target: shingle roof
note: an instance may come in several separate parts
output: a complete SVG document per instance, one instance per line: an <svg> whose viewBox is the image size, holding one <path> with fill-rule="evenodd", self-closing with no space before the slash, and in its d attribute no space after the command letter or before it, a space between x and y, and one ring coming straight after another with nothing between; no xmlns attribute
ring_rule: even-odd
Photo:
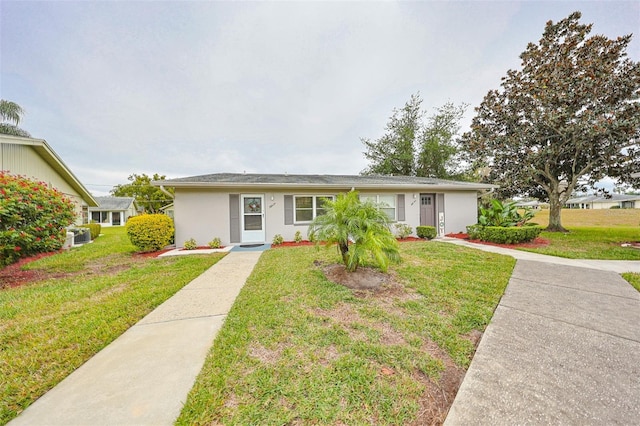
<svg viewBox="0 0 640 426"><path fill-rule="evenodd" d="M182 187L194 186L199 187L228 187L249 186L272 187L335 187L346 188L405 187L435 187L447 189L474 190L496 188L495 185L456 181L452 181L440 179L405 176L379 176L345 175L255 174L218 173L212 174L180 178L152 182L155 186Z"/></svg>
<svg viewBox="0 0 640 426"><path fill-rule="evenodd" d="M133 197L95 197L96 201L98 202L99 206L90 208L89 210L94 211L107 211L118 211L127 210L135 200Z"/></svg>

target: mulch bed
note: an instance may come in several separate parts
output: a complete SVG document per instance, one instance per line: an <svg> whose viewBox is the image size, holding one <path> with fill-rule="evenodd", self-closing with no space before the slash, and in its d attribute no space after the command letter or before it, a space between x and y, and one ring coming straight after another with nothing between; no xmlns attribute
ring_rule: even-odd
<svg viewBox="0 0 640 426"><path fill-rule="evenodd" d="M551 242L549 240L539 237L530 242L514 244L501 244L489 242L478 240L470 240L468 234L464 233L450 233L445 236L455 238L466 240L473 243L481 244L499 247L514 249L515 248L539 248L548 246Z"/></svg>
<svg viewBox="0 0 640 426"><path fill-rule="evenodd" d="M151 258L155 258L162 254L173 250L173 248L169 248L167 249L163 249L158 251L148 252L137 252L133 254L134 257Z"/></svg>
<svg viewBox="0 0 640 426"><path fill-rule="evenodd" d="M0 269L0 290L19 286L51 278L60 278L68 274L60 273L52 273L47 271L37 270L22 270L23 266L31 262L63 252L63 250L51 252L42 253L32 256L23 258L12 264ZM155 258L164 253L174 249L163 249L163 250L152 252L140 252L132 254L134 258Z"/></svg>
<svg viewBox="0 0 640 426"><path fill-rule="evenodd" d="M15 263L11 264L0 270L0 289L15 287L34 281L41 279L46 274L41 271L33 270L23 270L21 269L24 265L42 258L54 255L62 251L57 251L55 252L42 253L33 256L22 258Z"/></svg>

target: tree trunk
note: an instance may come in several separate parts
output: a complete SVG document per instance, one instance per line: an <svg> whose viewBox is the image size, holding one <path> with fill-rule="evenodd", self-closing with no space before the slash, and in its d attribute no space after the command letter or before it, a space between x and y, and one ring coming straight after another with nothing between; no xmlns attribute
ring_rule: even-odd
<svg viewBox="0 0 640 426"><path fill-rule="evenodd" d="M349 257L348 251L349 249L348 247L348 243L344 244L343 243L339 243L338 245L345 267L348 263Z"/></svg>
<svg viewBox="0 0 640 426"><path fill-rule="evenodd" d="M556 232L569 232L561 225L561 218L562 204L559 199L560 197L558 193L551 193L549 199L550 205L549 222L548 226L545 231Z"/></svg>

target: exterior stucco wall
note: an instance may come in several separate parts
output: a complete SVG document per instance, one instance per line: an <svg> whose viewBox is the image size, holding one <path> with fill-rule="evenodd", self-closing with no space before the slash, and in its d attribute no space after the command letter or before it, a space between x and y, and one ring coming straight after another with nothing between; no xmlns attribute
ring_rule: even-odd
<svg viewBox="0 0 640 426"><path fill-rule="evenodd" d="M259 194L264 196L265 228L265 242L270 243L276 234L282 235L285 241L293 241L296 231L301 231L303 239L307 239L308 223L285 224L285 196L290 195L326 196L337 195L340 191L280 191L269 190L257 191L253 188L240 188L231 192L211 189L176 188L174 202L176 234L176 245L180 247L190 238L194 238L199 246L204 246L215 237L221 238L223 246L231 244L229 194ZM445 233L466 232L466 226L477 222L477 198L475 190L464 192L448 192L444 194L445 224ZM399 222L409 224L415 230L420 223L420 192L404 192L404 202L405 220ZM399 195L399 191L361 191L360 195Z"/></svg>
<svg viewBox="0 0 640 426"><path fill-rule="evenodd" d="M49 164L45 162L35 150L30 146L5 143L0 143L0 169L14 175L20 175L30 179L47 183L49 186L56 189L73 201L76 207L76 224L83 224L82 212L84 203L80 194L69 185Z"/></svg>
<svg viewBox="0 0 640 426"><path fill-rule="evenodd" d="M610 208L615 206L619 207L620 206L620 202L601 202L595 203L591 203L591 208L594 209L610 209Z"/></svg>
<svg viewBox="0 0 640 426"><path fill-rule="evenodd" d="M445 234L451 233L466 232L466 226L477 223L477 193L474 191L466 192L447 192L444 197L445 209Z"/></svg>
<svg viewBox="0 0 640 426"><path fill-rule="evenodd" d="M204 189L198 190L181 188L175 191L174 207L175 239L176 246L182 247L185 241L194 238L199 246L204 246L215 237L219 237L224 245L229 245L230 241L229 222L229 193Z"/></svg>

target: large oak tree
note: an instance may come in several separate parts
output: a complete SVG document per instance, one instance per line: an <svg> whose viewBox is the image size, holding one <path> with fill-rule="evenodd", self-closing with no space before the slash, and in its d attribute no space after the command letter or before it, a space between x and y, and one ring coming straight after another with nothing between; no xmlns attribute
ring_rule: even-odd
<svg viewBox="0 0 640 426"><path fill-rule="evenodd" d="M501 185L501 193L506 196L521 195L541 196L550 202L549 231L564 231L561 221L561 208L573 191L593 188L596 182L607 176L626 182L632 182L631 173L640 170L638 144L640 137L640 63L630 60L625 52L632 35L610 39L602 35L589 36L593 25L579 24L581 13L575 12L557 23L549 21L538 44L530 43L521 55L522 66L521 70L509 70L502 81L500 90L491 90L477 109L470 131L463 136L463 147L477 166L488 166L491 171L488 178Z"/></svg>

